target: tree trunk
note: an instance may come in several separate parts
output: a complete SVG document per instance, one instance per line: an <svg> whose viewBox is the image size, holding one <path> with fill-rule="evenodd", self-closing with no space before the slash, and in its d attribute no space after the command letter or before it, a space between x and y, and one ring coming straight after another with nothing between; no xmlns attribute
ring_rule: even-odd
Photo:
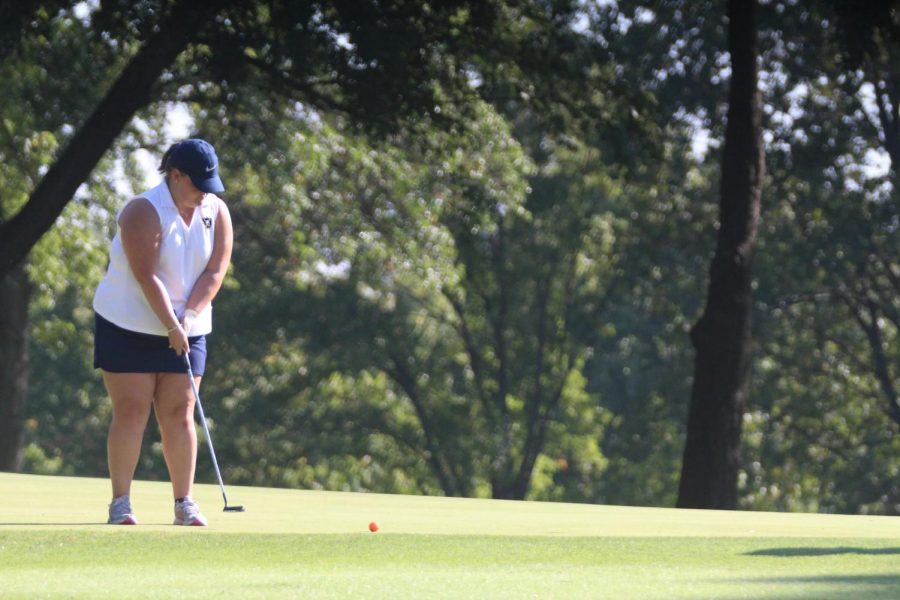
<svg viewBox="0 0 900 600"><path fill-rule="evenodd" d="M36 242L48 231L75 193L136 112L151 102L154 85L165 69L169 67L195 36L197 29L217 10L218 2L180 2L128 64L88 120L74 136L34 190L25 206L10 220L0 224L0 277L4 276L23 261Z"/></svg>
<svg viewBox="0 0 900 600"><path fill-rule="evenodd" d="M0 366L0 449L0 471L20 471L22 466L25 406L28 388L27 315L30 293L30 282L23 266L19 265L0 281Z"/></svg>
<svg viewBox="0 0 900 600"><path fill-rule="evenodd" d="M32 193L26 205L8 221L0 221L0 351L2 370L0 374L0 470L17 470L21 468L24 427L24 408L28 382L27 355L27 314L29 290L23 263L30 250L50 228L83 182L137 111L152 101L154 85L165 69L169 67L195 36L197 30L218 8L219 2L194 3L180 1L162 22L154 35L145 43L119 76L91 116L71 140Z"/></svg>
<svg viewBox="0 0 900 600"><path fill-rule="evenodd" d="M751 357L751 268L759 217L760 189L764 166L760 132L760 99L757 87L755 0L728 0L729 46L732 69L720 191L720 226L716 252L712 262L706 308L690 334L696 350L693 386L677 506L688 508L735 509L737 502L737 477L739 468L742 421L749 384Z"/></svg>

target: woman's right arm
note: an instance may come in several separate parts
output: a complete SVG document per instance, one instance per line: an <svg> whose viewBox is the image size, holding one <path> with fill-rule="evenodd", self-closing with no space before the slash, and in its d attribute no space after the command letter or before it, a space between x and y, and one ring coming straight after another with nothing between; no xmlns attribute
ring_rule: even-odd
<svg viewBox="0 0 900 600"><path fill-rule="evenodd" d="M143 198L137 198L129 203L123 210L119 218L119 223L123 247L130 267L150 306L167 330L170 346L180 355L189 349L187 336L177 319L165 286L156 274L158 264L161 238L161 229L158 215L149 201Z"/></svg>

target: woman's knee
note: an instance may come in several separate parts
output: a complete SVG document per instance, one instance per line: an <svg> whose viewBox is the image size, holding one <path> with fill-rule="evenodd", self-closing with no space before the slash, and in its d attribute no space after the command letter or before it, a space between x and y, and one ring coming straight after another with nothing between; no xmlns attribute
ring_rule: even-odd
<svg viewBox="0 0 900 600"><path fill-rule="evenodd" d="M102 371L103 377L112 405L112 426L145 427L148 419L152 404L156 378L154 374L148 373L113 373Z"/></svg>
<svg viewBox="0 0 900 600"><path fill-rule="evenodd" d="M149 402L145 403L136 401L132 402L119 402L113 404L112 425L132 428L144 428L148 420L150 407Z"/></svg>
<svg viewBox="0 0 900 600"><path fill-rule="evenodd" d="M194 427L193 414L193 403L186 402L183 404L177 404L168 406L161 410L157 405L157 418L161 428L165 430L176 429L191 429Z"/></svg>

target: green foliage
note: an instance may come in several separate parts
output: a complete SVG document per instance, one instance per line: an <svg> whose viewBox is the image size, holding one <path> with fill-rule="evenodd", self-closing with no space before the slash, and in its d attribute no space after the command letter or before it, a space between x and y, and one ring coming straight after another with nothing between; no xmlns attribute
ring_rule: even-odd
<svg viewBox="0 0 900 600"><path fill-rule="evenodd" d="M114 148L60 217L53 231L42 238L29 257L28 273L33 287L28 326L31 373L27 406L25 469L30 471L75 474L101 474L105 472L105 435L109 408L99 375L92 369L93 291L105 271L108 241L114 232L113 213L122 199L115 178L118 164L127 172L135 172L130 160ZM42 24L40 35L26 37L17 47L14 56L0 66L4 90L0 105L3 122L0 134L0 217L8 217L21 207L58 152L92 108L108 79L121 65L123 58L107 43L96 40L89 25L65 11ZM123 144L135 141L131 131Z"/></svg>
<svg viewBox="0 0 900 600"><path fill-rule="evenodd" d="M879 78L887 75L880 63L893 51L886 45L849 71L844 55L858 42L880 46L884 39L847 40L841 14L825 8L786 8L777 23L782 32L770 54L774 66L765 108L771 124L769 136L770 208L765 212L759 259L759 290L760 358L755 376L757 403L747 420L749 453L744 488L748 505L761 508L897 514L900 496L896 481L900 407L897 403L898 319L897 264L896 192L891 173L876 173L867 165L874 155L890 155L890 123L878 114L877 101L900 101L895 90L889 93ZM885 90L882 99L874 100L868 90Z"/></svg>
<svg viewBox="0 0 900 600"><path fill-rule="evenodd" d="M692 365L689 329L700 313L717 223L718 159L726 85L723 17L716 3L621 1L573 8L572 3L387 3L394 11L374 28L363 27L376 4L232 2L226 23L204 35L161 82L161 99L185 101L201 134L218 147L237 233L234 266L217 301L209 370L202 391L227 481L256 485L657 505L674 503ZM849 56L841 32L847 24L828 4L777 2L761 4L760 41L768 174L755 270L755 362L743 445L742 507L755 509L898 513L900 500L896 398L900 352L896 169L875 176L863 166L875 156L890 157L890 123L878 106L896 107L896 50L878 33ZM138 178L133 150L163 151L163 101L125 134L31 256L33 299L27 468L38 473L105 474L106 393L91 366L91 294L105 266L115 209L125 198L110 177ZM0 101L0 219L15 212L137 42L152 28L154 3L110 2L88 23L65 14L33 23L0 68L5 91ZM165 479L165 466L151 427L138 477ZM426 74L430 81L399 101L397 91ZM546 33L554 19L585 34ZM201 451L198 479L213 481L207 456ZM496 34L494 49L475 51L479 38ZM710 137L708 147L692 147L699 132ZM396 25L410 36L390 40ZM307 57L284 64L285 52Z"/></svg>
<svg viewBox="0 0 900 600"><path fill-rule="evenodd" d="M895 169L886 176L872 174L865 166L875 156L893 155L890 142L895 125L879 107L897 106L897 98L887 80L896 69L890 19L871 20L867 10L836 11L825 3L764 2L760 11L761 86L764 96L768 180L763 193L763 211L756 265L755 366L744 444L743 506L761 509L896 512L896 418L896 320L896 226ZM688 148L677 132L701 127L718 138L725 77L721 71L722 24L711 7L701 3L617 2L598 9L591 24L622 63L622 75L653 91L665 133L676 155ZM670 273L663 265L676 263L678 254L652 255L647 266L664 277L668 298L676 301L665 330L687 331L700 294L705 250L695 239L674 237L666 236L687 260ZM659 197L689 197L687 219L693 237L706 235L715 180L704 169ZM645 375L629 387L666 379L649 365L660 365L661 356L632 371ZM656 305L664 295L647 287L634 295ZM686 337L676 334L672 348L684 358ZM663 422L648 413L631 424ZM671 381L661 389L685 389L683 381ZM667 447L658 431L650 447ZM656 346L668 336L655 332L651 341ZM676 166L678 159L666 154L663 164ZM847 27L856 27L855 40L846 39ZM604 480L615 480L615 461ZM641 389L637 397L654 398L654 393ZM637 469L636 479L655 482ZM607 451L610 456L629 456L625 452ZM637 322L651 323L646 313ZM640 403L647 410L658 402ZM634 471L635 461L622 466ZM690 368L682 363L682 377Z"/></svg>
<svg viewBox="0 0 900 600"><path fill-rule="evenodd" d="M547 433L538 431L586 400L563 384L581 371L575 364L579 345L572 335L593 317L581 314L574 299L607 277L607 263L589 259L583 248L609 248L612 241L604 215L591 216L604 199L580 209L565 197L564 169L583 166L583 160L560 156L567 166L551 165L545 178L526 179L530 164L499 117L483 105L480 119L465 129L442 133L424 125L376 146L319 117L282 119L277 128L246 121L239 124L240 139L223 129L216 136L238 164L246 164L230 193L241 238L235 256L234 280L216 308L222 335L241 340L242 351L282 365L262 381L279 423L292 423L276 434L298 440L287 453L336 465L342 450L359 461L373 461L368 472L396 473L425 491L455 494L509 494L517 477L524 477L524 492ZM598 420L575 436L553 424L552 442L595 475L603 461L596 446L603 423ZM224 405L236 413L228 422L244 428L269 428L244 416L264 411L242 391L239 400L225 399ZM291 465L280 477L307 481L289 469L315 474L320 485L335 485L318 465ZM226 389L247 390L261 367L241 361L253 374L229 376ZM257 113L278 114L277 103L259 101ZM372 377L387 387L380 393L359 386ZM535 292L545 290L542 314L535 313ZM316 431L325 430L335 442L326 445ZM242 475L258 482L260 473L245 469ZM264 459L245 455L244 464L256 464ZM330 408L311 412L308 404ZM300 435L293 427L312 428ZM251 430L239 438L254 439Z"/></svg>

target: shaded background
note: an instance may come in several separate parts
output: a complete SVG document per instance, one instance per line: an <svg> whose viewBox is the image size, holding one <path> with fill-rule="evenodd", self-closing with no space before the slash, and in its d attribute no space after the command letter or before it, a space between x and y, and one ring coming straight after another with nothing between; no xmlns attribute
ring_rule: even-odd
<svg viewBox="0 0 900 600"><path fill-rule="evenodd" d="M104 476L108 400L91 362L93 290L105 269L115 212L130 196L154 184L145 171L180 132L165 123L183 114L185 131L215 143L236 232L233 268L215 304L215 328L202 392L226 482L235 484L664 506L676 505L695 360L690 332L703 310L720 217L720 187L731 69L726 2L370 2L219 2L194 15L183 47L148 88L147 97L26 260L2 285L4 376L0 404L10 404L10 389L23 390L21 451L7 467L27 472ZM742 420L735 506L744 509L900 514L900 278L897 181L900 139L897 13L885 4L771 0L759 5L754 22L765 168L752 281L752 365ZM163 1L4 3L0 74L0 220L10 222L134 58L183 6ZM167 478L156 427L150 426L137 478ZM201 451L198 480L212 481L211 467Z"/></svg>

